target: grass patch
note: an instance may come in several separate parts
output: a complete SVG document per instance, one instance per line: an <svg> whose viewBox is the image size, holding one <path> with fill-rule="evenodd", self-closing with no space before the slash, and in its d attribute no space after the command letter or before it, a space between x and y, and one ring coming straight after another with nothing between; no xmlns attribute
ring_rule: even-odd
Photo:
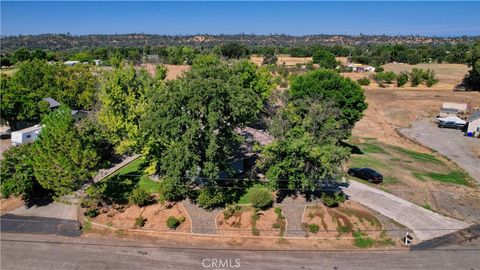
<svg viewBox="0 0 480 270"><path fill-rule="evenodd" d="M426 202L423 206L422 204L422 207L428 210L433 211L431 206L427 203Z"/></svg>
<svg viewBox="0 0 480 270"><path fill-rule="evenodd" d="M92 223L88 220L86 220L83 225L82 227L82 231L85 232L86 232L90 231L92 227Z"/></svg>
<svg viewBox="0 0 480 270"><path fill-rule="evenodd" d="M376 242L372 239L368 237L366 238L364 238L364 236L361 232L357 231L356 231L352 233L352 234L355 239L354 241L354 245L359 248L367 248L373 246L375 243Z"/></svg>
<svg viewBox="0 0 480 270"><path fill-rule="evenodd" d="M401 153L406 155L412 159L421 162L425 162L437 164L441 165L445 164L440 160L438 159L433 155L425 153L422 153L406 149L401 147L395 146L389 146L393 149Z"/></svg>
<svg viewBox="0 0 480 270"><path fill-rule="evenodd" d="M383 181L384 184L393 184L400 183L400 180L398 178L391 176L384 176Z"/></svg>
<svg viewBox="0 0 480 270"><path fill-rule="evenodd" d="M368 167L376 169L384 169L389 167L384 164L384 163L374 158L365 156L353 155L350 160L350 167L360 167L358 168L364 167Z"/></svg>
<svg viewBox="0 0 480 270"><path fill-rule="evenodd" d="M426 173L412 172L413 175L418 179L423 181L427 180L427 178L432 180L435 181L446 183L450 183L469 186L470 185L469 180L468 182L469 177L468 175L461 171L456 170L446 174L438 173L432 173L434 172Z"/></svg>
<svg viewBox="0 0 480 270"><path fill-rule="evenodd" d="M373 153L377 153L388 154L383 148L375 144L369 143L362 143L358 145L363 153L366 154Z"/></svg>

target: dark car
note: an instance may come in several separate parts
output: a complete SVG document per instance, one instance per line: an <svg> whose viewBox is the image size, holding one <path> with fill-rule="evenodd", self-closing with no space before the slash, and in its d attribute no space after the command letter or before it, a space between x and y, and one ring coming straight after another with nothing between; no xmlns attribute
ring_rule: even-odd
<svg viewBox="0 0 480 270"><path fill-rule="evenodd" d="M358 178L366 180L373 183L380 183L383 181L383 177L381 174L374 170L369 168L350 168L347 173L351 176L358 177Z"/></svg>
<svg viewBox="0 0 480 270"><path fill-rule="evenodd" d="M460 124L453 121L439 121L438 126L440 128L446 128L459 129L463 129L465 125L466 124Z"/></svg>

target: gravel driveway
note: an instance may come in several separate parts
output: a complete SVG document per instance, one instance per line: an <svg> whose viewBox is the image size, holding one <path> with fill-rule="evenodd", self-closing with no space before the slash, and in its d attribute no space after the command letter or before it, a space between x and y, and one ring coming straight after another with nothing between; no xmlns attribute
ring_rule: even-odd
<svg viewBox="0 0 480 270"><path fill-rule="evenodd" d="M413 123L411 128L407 128L399 130L406 136L413 139L426 146L437 151L455 162L466 171L480 184L480 139L476 138L466 137L460 130L439 128L430 121L425 119Z"/></svg>

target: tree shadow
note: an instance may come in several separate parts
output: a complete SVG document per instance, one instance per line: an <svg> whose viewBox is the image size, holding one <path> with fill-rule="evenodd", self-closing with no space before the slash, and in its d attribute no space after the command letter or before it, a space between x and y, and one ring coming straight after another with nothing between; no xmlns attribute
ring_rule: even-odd
<svg viewBox="0 0 480 270"><path fill-rule="evenodd" d="M105 185L101 188L104 188L102 194L109 199L112 203L123 204L127 204L130 195L133 190L137 185L140 179L139 173L135 172L119 175L115 175L100 183L101 185Z"/></svg>
<svg viewBox="0 0 480 270"><path fill-rule="evenodd" d="M350 149L351 154L364 154L364 152L362 152L362 151L358 146L350 144L346 142L342 141L340 141L340 145L342 146Z"/></svg>
<svg viewBox="0 0 480 270"><path fill-rule="evenodd" d="M26 193L23 197L25 206L26 208L30 208L34 206L45 206L53 202L53 198L54 194L51 190L47 190L43 188L37 183L35 183L34 187L33 187L31 192Z"/></svg>

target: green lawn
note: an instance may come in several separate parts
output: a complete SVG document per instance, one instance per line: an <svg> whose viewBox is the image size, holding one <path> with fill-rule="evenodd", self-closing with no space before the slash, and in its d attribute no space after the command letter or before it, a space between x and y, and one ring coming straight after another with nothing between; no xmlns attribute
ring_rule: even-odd
<svg viewBox="0 0 480 270"><path fill-rule="evenodd" d="M358 146L364 154L373 153L377 153L388 154L384 149L376 144L370 143L362 143L358 145Z"/></svg>
<svg viewBox="0 0 480 270"><path fill-rule="evenodd" d="M158 192L160 184L158 182L151 180L149 176L145 174L142 169L144 162L143 158L138 158L116 172L101 182L116 181L124 182L130 180L140 187L146 190L147 192L152 193Z"/></svg>

